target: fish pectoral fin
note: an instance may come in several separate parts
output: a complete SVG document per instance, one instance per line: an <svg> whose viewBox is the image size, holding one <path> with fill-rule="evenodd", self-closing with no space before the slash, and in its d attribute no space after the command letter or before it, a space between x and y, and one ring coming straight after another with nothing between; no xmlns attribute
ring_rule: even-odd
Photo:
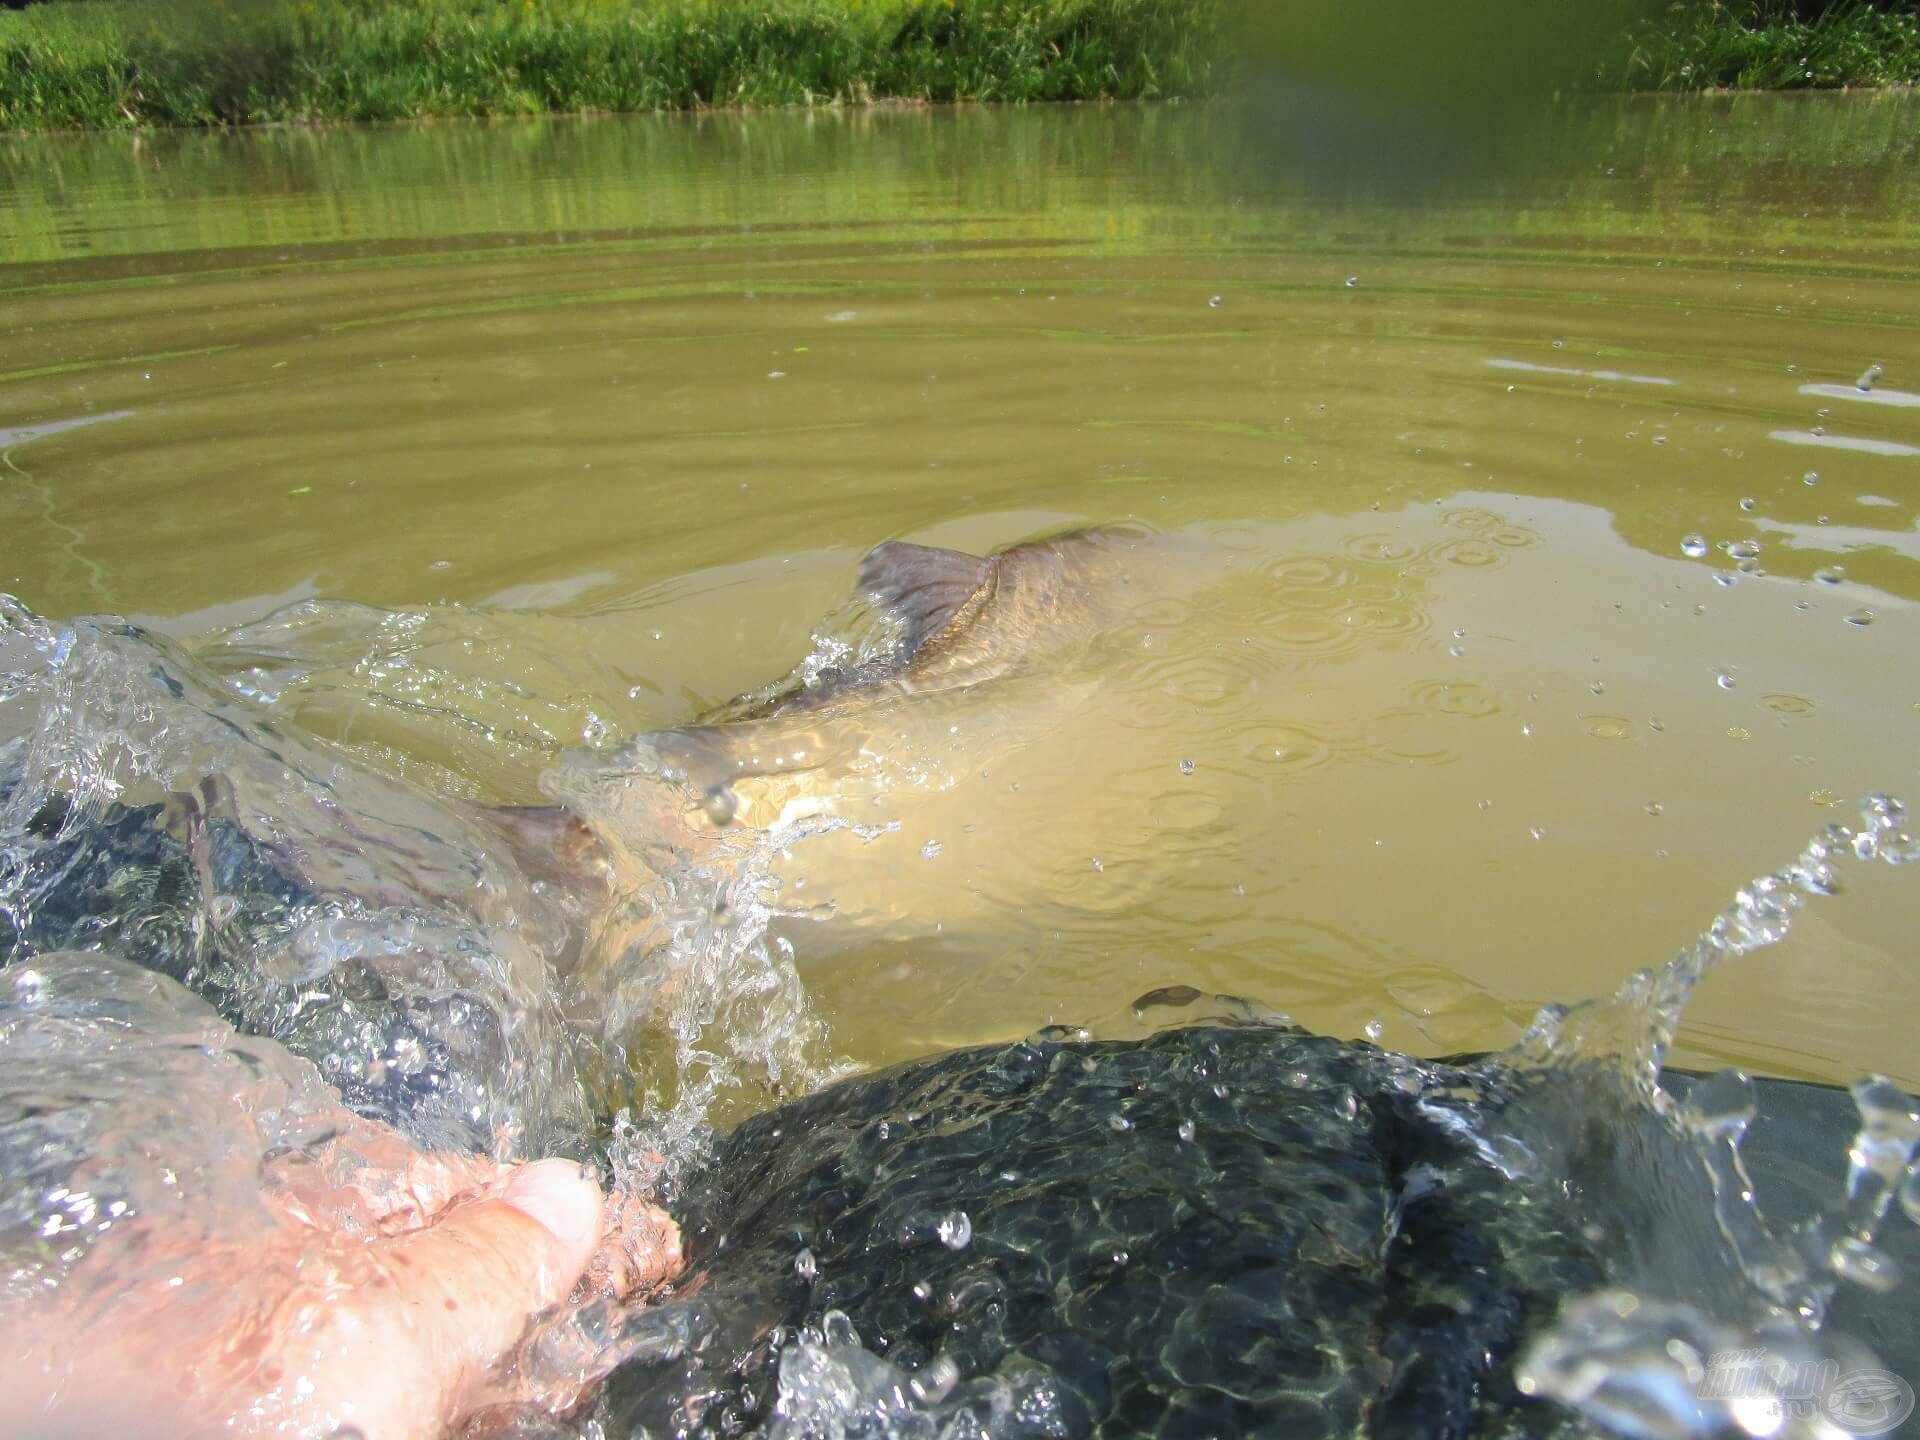
<svg viewBox="0 0 1920 1440"><path fill-rule="evenodd" d="M980 557L953 550L889 540L871 550L861 562L858 580L860 591L903 626L902 658L910 658L931 638L947 628L982 592L991 564Z"/></svg>

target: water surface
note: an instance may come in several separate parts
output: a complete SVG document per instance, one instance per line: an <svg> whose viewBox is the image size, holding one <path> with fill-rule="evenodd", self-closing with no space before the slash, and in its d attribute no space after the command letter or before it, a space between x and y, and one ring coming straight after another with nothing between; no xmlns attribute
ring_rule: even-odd
<svg viewBox="0 0 1920 1440"><path fill-rule="evenodd" d="M0 584L46 616L109 610L148 620L252 685L231 630L317 596L386 609L296 625L300 661L262 703L380 768L471 799L529 801L563 749L678 723L792 665L870 545L891 537L981 550L1075 524L1143 521L1220 557L1206 588L1150 602L1077 664L957 717L950 779L832 875L834 917L783 923L836 1053L870 1063L1105 1015L1169 982L1251 997L1315 1028L1432 1054L1506 1045L1541 1002L1610 992L1625 972L1666 958L1742 884L1870 790L1912 791L1920 729L1920 501L1920 104L1902 97L1633 102L1556 118L1528 153L1433 184L1302 158L1314 137L1270 145L1218 108L983 110L617 120L1 141ZM1877 874L1695 1002L1678 1057L1835 1082L1875 1069L1912 1086L1919 896Z"/></svg>

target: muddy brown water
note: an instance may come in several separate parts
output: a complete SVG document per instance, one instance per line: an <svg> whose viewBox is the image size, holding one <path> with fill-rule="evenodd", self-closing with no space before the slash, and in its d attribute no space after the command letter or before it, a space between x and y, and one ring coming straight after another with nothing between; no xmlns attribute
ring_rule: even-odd
<svg viewBox="0 0 1920 1440"><path fill-rule="evenodd" d="M200 641L313 596L402 611L377 659L352 640L277 706L375 764L488 799L536 799L538 772L567 746L677 723L788 668L868 547L889 537L982 550L1077 524L1134 521L1194 539L1222 561L1205 588L1150 599L1093 650L956 713L950 776L832 874L834 918L786 925L835 1047L864 1062L1122 1013L1130 996L1166 983L1249 996L1315 1027L1433 1054L1505 1044L1538 1004L1599 993L1685 944L1734 894L1871 791L1920 794L1920 98L1895 96L1620 102L1548 118L1529 153L1440 184L1294 163L1220 108L1073 108L584 119L236 134L0 139L0 585L46 615L116 610ZM1807 918L1791 942L1717 974L1690 1011L1680 1058L1829 1081L1876 1069L1914 1085L1920 889L1889 871ZM407 645L449 610L477 610L487 639Z"/></svg>

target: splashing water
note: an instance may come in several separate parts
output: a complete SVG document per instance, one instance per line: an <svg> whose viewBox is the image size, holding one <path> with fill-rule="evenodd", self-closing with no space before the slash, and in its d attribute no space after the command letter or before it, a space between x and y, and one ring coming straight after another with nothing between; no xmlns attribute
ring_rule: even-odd
<svg viewBox="0 0 1920 1440"><path fill-rule="evenodd" d="M480 1151L504 1159L545 1152L582 1153L589 1127L577 1055L557 1012L550 974L569 948L567 917L510 865L476 813L404 782L367 776L323 742L286 733L164 639L113 619L84 619L56 628L0 596L0 956L110 945L206 994L238 1029L276 1039L315 1063L358 1112L390 1122L426 1147Z"/></svg>
<svg viewBox="0 0 1920 1440"><path fill-rule="evenodd" d="M330 743L295 733L167 641L110 619L51 626L10 600L0 603L0 948L15 1007L0 1027L8 1059L58 1051L63 1023L37 994L39 961L74 946L117 951L204 994L223 1019L314 1063L291 1071L283 1058L248 1059L283 1096L258 1112L258 1145L317 1163L334 1086L356 1114L389 1121L418 1144L505 1157L602 1150L622 1201L663 1192L710 1152L713 1119L818 1088L842 1073L774 920L832 913L782 893L777 858L828 833L877 834L827 807L774 809L733 825L738 798L679 757L638 745L550 769L542 782L614 850L612 901L591 914L517 865L483 807L403 775L371 776ZM1899 803L1875 796L1855 826L1829 826L1788 866L1749 885L1701 937L1663 968L1634 975L1612 999L1544 1010L1517 1047L1467 1070L1405 1062L1429 1109L1522 1186L1546 1183L1580 1195L1605 1238L1614 1288L1577 1300L1525 1353L1519 1383L1628 1436L1827 1435L1777 1377L1861 1370L1865 1356L1821 1324L1839 1285L1886 1289L1899 1275L1877 1242L1893 1201L1920 1212L1920 1116L1891 1083L1871 1077L1853 1089L1860 1117L1842 1202L1789 1228L1765 1218L1741 1152L1757 1110L1751 1081L1731 1073L1686 1088L1661 1069L1694 988L1723 961L1782 940L1807 899L1838 892L1846 866L1920 857ZM126 1216L163 1217L178 1196L151 1188L156 1155L239 1216L258 1187L257 1172L208 1158L196 1120L225 1102L201 1080L128 1063L93 1077L45 1113L75 1116L31 1166L9 1160L0 1228L69 1242L9 1271L29 1291L65 1273ZM845 1318L797 1336L781 1355L774 1427L781 1436L1009 1434L1047 1411L1046 1395L926 1368L910 1372L865 1351ZM593 1300L548 1318L514 1362L541 1394L575 1389L625 1361L670 1361L704 1344L716 1321L693 1299L642 1311ZM861 794L942 784L929 757L858 752L846 774ZM890 640L853 622L818 640L798 685L885 654ZM94 1025L141 988L134 972L98 959L113 985L83 997ZM164 996L142 1023L167 1035L216 1022ZM1759 1371L1727 1377L1726 1355L1760 1355ZM722 836L685 844L689 813ZM21 1107L55 1093L39 1070ZM251 1055L229 1032L220 1053ZM524 747L529 760L565 727ZM93 1123L119 1103L114 1129Z"/></svg>
<svg viewBox="0 0 1920 1440"><path fill-rule="evenodd" d="M1523 1389L1563 1401L1617 1434L1675 1439L1728 1432L1770 1436L1830 1436L1849 1432L1778 1386L1766 1389L1767 1377L1864 1373L1872 1361L1858 1345L1820 1329L1829 1303L1843 1281L1886 1290L1898 1271L1874 1245L1898 1190L1920 1170L1920 1111L1893 1083L1876 1076L1851 1087L1861 1124L1850 1145L1844 1194L1839 1203L1786 1228L1767 1221L1741 1149L1757 1111L1753 1082L1741 1072L1721 1072L1677 1095L1663 1083L1662 1065L1688 1001L1706 975L1729 959L1784 941L1806 900L1838 894L1848 862L1902 864L1920 857L1901 802L1880 794L1863 803L1858 826L1827 825L1786 868L1753 880L1697 940L1662 968L1636 973L1608 1000L1543 1010L1521 1043L1480 1067L1491 1091L1502 1095L1496 1159L1515 1174L1550 1174L1581 1187L1609 1219L1629 1287L1580 1299L1533 1347L1520 1368ZM1661 1120L1654 1153L1613 1149L1635 1112ZM1757 1357L1744 1379L1714 1372L1726 1356ZM1584 1114L1566 1112L1567 1076L1580 1077Z"/></svg>

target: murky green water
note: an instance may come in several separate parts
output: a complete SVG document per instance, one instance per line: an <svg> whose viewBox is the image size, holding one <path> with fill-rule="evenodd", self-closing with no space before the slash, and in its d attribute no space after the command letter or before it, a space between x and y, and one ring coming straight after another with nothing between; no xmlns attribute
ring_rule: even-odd
<svg viewBox="0 0 1920 1440"><path fill-rule="evenodd" d="M835 902L832 920L789 922L800 968L841 1050L868 1061L1120 1012L1140 990L1176 982L1253 997L1316 1027L1432 1052L1503 1044L1539 1003L1599 993L1686 943L1740 885L1874 789L1919 796L1920 101L1888 97L1631 104L1553 122L1522 164L1437 185L1297 166L1313 136L1268 148L1224 111L1168 108L733 116L0 142L0 585L47 615L114 609L199 637L317 595L392 607L481 607L485 636L430 612L411 671L337 640L333 664L278 699L287 715L386 766L477 797L525 801L563 746L681 722L790 666L870 545L893 536L981 550L1071 525L1130 520L1187 536L1219 563L1205 584L1151 600L1089 656L953 710L950 783L899 809L900 832L796 875ZM1690 1013L1685 1055L1826 1080L1876 1068L1913 1084L1920 892L1890 874L1710 984ZM472 719L470 745L422 714Z"/></svg>

